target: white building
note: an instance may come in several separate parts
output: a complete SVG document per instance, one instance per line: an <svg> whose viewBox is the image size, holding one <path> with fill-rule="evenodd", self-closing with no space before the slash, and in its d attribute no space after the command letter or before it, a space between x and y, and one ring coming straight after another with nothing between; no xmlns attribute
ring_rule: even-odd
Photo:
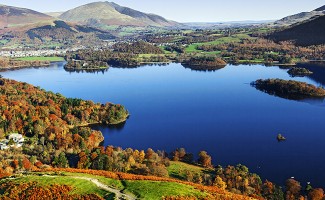
<svg viewBox="0 0 325 200"><path fill-rule="evenodd" d="M8 136L8 140L11 140L12 139L15 143L24 142L24 139L22 135L17 133L13 133L15 134L11 134Z"/></svg>
<svg viewBox="0 0 325 200"><path fill-rule="evenodd" d="M0 150L5 150L9 148L7 144L8 144L9 140L4 140L0 141Z"/></svg>
<svg viewBox="0 0 325 200"><path fill-rule="evenodd" d="M0 150L5 150L10 148L8 147L14 147L19 148L23 146L24 140L23 136L21 134L15 133L10 135L9 135L6 140L4 140L0 141ZM15 143L11 145L8 145L11 140L12 141Z"/></svg>

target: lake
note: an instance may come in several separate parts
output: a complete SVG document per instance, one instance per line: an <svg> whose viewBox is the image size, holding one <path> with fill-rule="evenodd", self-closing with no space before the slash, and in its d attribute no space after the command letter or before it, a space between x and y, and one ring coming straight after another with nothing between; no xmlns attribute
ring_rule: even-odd
<svg viewBox="0 0 325 200"><path fill-rule="evenodd" d="M110 145L140 149L152 148L156 150L165 150L169 152L183 146L187 151L196 154L201 150L206 150L212 157L214 164L229 165L244 164L253 172L258 173L261 177L282 185L287 178L294 177L304 185L309 180L314 187L325 187L325 151L324 147L325 137L324 125L325 105L324 100L315 100L297 101L284 99L260 92L249 84L257 79L274 78L291 79L307 82L320 86L324 86L325 76L324 72L325 68L316 68L321 71L316 76L308 78L291 78L287 73L287 69L281 69L277 67L267 67L260 65L243 65L235 66L229 65L224 68L214 71L196 71L186 68L179 64L172 64L165 66L145 66L131 69L117 68L111 68L104 72L86 73L66 72L63 68L64 62L53 63L48 68L32 68L1 72L4 77L26 82L54 92L58 92L68 97L81 98L103 103L110 102L124 104L131 114L126 124L115 127L93 127L102 131L105 137L105 145ZM284 142L277 142L276 137L279 132L288 139Z"/></svg>

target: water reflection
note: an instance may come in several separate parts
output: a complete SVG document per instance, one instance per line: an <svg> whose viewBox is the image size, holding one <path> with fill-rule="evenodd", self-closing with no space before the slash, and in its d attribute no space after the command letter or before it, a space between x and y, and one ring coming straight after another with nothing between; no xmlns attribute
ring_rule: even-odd
<svg viewBox="0 0 325 200"><path fill-rule="evenodd" d="M291 100L295 100L295 101L308 103L314 105L324 105L324 97L312 97L304 95L292 94L287 94L280 92L276 90L270 90L266 89L263 87L259 87L259 86L252 83L251 86L256 88L258 90L268 94L272 96L280 97L281 98Z"/></svg>
<svg viewBox="0 0 325 200"><path fill-rule="evenodd" d="M193 71L198 71L209 72L213 72L224 68L227 66L198 66L197 64L197 66L182 64L183 67L189 69L191 69Z"/></svg>
<svg viewBox="0 0 325 200"><path fill-rule="evenodd" d="M129 65L131 66L123 65L112 65L109 67L116 68L129 69L133 69L138 68L152 66L160 66L158 67L168 66L170 63L165 62L167 63L160 62L162 63L142 63L139 65Z"/></svg>
<svg viewBox="0 0 325 200"><path fill-rule="evenodd" d="M65 71L71 73L91 73L96 74L100 73L105 74L106 71L107 73L108 69L109 68L105 69L72 69L64 68Z"/></svg>
<svg viewBox="0 0 325 200"><path fill-rule="evenodd" d="M103 125L101 124L91 125L91 128L95 130L101 130L101 131L105 129L109 129L110 131L119 132L123 130L126 124L126 122L122 122L124 123L121 123L113 125Z"/></svg>
<svg viewBox="0 0 325 200"><path fill-rule="evenodd" d="M307 69L313 72L313 74L309 75L308 78L316 82L324 87L325 85L325 62L309 62L311 63L307 63L297 64L297 67L302 67Z"/></svg>

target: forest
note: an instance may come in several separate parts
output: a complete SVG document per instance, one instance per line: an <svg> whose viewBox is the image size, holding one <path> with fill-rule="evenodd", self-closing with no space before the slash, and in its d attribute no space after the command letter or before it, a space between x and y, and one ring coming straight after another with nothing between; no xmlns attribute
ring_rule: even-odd
<svg viewBox="0 0 325 200"><path fill-rule="evenodd" d="M110 49L93 50L91 49L80 50L76 52L68 52L66 56L67 63L66 68L72 69L102 69L104 65L104 67L110 66L125 67L133 67L138 66L145 63L151 63L170 62L165 56L160 54L164 53L160 48L148 43L141 41L133 43L117 43L114 45L112 50Z"/></svg>
<svg viewBox="0 0 325 200"><path fill-rule="evenodd" d="M85 149L92 149L98 146L104 139L101 132L93 130L87 126L90 124L117 124L125 121L130 113L121 105L109 103L103 104L86 101L80 99L66 98L58 93L49 92L29 84L7 79L0 78L0 140L12 133L19 133L26 137L22 153L31 156L45 164L52 164L59 155L64 152L73 152L78 153ZM15 158L5 154L0 158L5 164L1 165L3 169L11 165L9 161Z"/></svg>
<svg viewBox="0 0 325 200"><path fill-rule="evenodd" d="M256 60L260 60L265 63L272 63L276 62L282 64L291 64L297 61L320 60L324 58L324 51L325 47L321 45L319 46L301 47L297 46L292 43L286 41L277 43L273 42L273 41L261 38L256 39L247 39L242 41L238 43L222 44L210 45L202 45L197 47L198 50L207 51L221 51L221 57L232 63L239 63L240 60L246 60L247 62Z"/></svg>
<svg viewBox="0 0 325 200"><path fill-rule="evenodd" d="M165 53L158 47L146 42L142 41L138 41L131 44L123 42L117 43L113 45L112 49L116 52L126 53L141 54L161 54Z"/></svg>

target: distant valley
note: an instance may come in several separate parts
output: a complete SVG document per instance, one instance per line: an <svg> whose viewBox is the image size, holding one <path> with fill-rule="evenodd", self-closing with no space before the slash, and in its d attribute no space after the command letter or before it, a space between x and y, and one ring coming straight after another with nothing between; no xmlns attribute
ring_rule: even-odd
<svg viewBox="0 0 325 200"><path fill-rule="evenodd" d="M128 39L144 35L162 33L172 30L218 29L239 28L247 28L266 27L266 30L277 30L266 37L276 41L280 41L289 40L301 45L311 45L324 43L323 39L324 33L321 26L325 7L321 7L309 12L304 12L289 16L273 22L267 21L243 21L225 22L205 23L201 22L185 23L181 23L166 19L158 15L146 13L122 6L115 3L106 1L90 3L64 12L41 13L30 9L0 5L0 48L13 49L39 48L44 49L56 49L80 47L84 47L109 46L111 41L118 39ZM102 41L106 41L103 45Z"/></svg>
<svg viewBox="0 0 325 200"><path fill-rule="evenodd" d="M5 46L11 49L20 48L34 48L36 44L40 48L64 48L76 46L94 46L99 45L102 40L111 40L117 37L121 37L149 31L159 31L160 29L180 27L185 25L169 20L154 14L148 14L110 2L94 2L96 3L87 4L65 12L56 12L44 14L33 10L3 5L0 5L0 45Z"/></svg>

